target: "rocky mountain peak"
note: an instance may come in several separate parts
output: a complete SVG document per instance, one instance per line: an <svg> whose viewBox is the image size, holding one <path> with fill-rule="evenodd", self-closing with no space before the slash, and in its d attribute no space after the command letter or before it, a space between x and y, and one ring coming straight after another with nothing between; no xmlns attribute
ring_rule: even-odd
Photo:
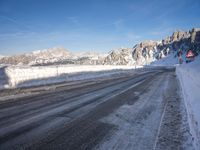
<svg viewBox="0 0 200 150"><path fill-rule="evenodd" d="M190 31L191 37L191 43L198 44L200 44L200 28L194 28Z"/></svg>
<svg viewBox="0 0 200 150"><path fill-rule="evenodd" d="M176 31L172 34L171 38L171 42L179 41L184 38L187 38L189 33L188 32L180 31Z"/></svg>
<svg viewBox="0 0 200 150"><path fill-rule="evenodd" d="M160 59L166 56L170 53L174 52L180 49L184 51L191 47L195 50L199 50L200 48L200 28L194 28L190 31L175 31L172 35L167 37L160 42L153 41L149 42L148 41L142 42L140 44L133 47L133 57L137 64L146 64L151 61Z"/></svg>
<svg viewBox="0 0 200 150"><path fill-rule="evenodd" d="M132 55L132 49L128 48L119 48L121 49L116 49L110 52L110 54L104 59L103 64L106 65L129 65L133 64L134 61Z"/></svg>
<svg viewBox="0 0 200 150"><path fill-rule="evenodd" d="M144 41L139 44L140 46L140 48L148 47L151 46L151 47L156 46L158 42L150 40L146 40L148 41Z"/></svg>
<svg viewBox="0 0 200 150"><path fill-rule="evenodd" d="M30 53L18 55L4 57L0 59L0 63L5 64L11 64L16 65L21 64L25 65L30 64L45 63L52 62L64 59L70 57L70 52L63 48L55 48L57 47L49 49L42 50L38 50Z"/></svg>

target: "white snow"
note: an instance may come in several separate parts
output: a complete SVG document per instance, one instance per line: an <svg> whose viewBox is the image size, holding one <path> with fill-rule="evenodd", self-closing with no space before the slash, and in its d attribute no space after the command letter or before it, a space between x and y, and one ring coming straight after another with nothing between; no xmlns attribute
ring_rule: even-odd
<svg viewBox="0 0 200 150"><path fill-rule="evenodd" d="M178 64L178 58L175 58L174 55L176 54L171 53L173 54L166 55L168 56L161 58L163 59L153 61L151 64L153 66L174 66Z"/></svg>
<svg viewBox="0 0 200 150"><path fill-rule="evenodd" d="M154 142L156 138L157 134L157 130L160 123L160 119L162 112L163 103L162 98L163 91L166 91L168 82L168 80L164 80L163 86L159 87L159 83L166 78L162 77L158 80L155 80L154 84L148 92L142 93L138 91L133 92L141 97L132 105L126 104L120 107L108 116L104 117L99 121L106 123L116 126L116 130L114 130L106 137L102 141L99 145L97 145L95 149L105 150L110 149L123 150L127 149L128 150L137 149L146 150L153 149L155 143Z"/></svg>
<svg viewBox="0 0 200 150"><path fill-rule="evenodd" d="M197 149L200 149L200 56L198 57L196 57L195 61L192 62L187 64L183 64L179 66L177 66L176 72L180 81L180 82L182 89L183 96L185 101L185 106L186 104L188 114L189 122L191 130L191 133L194 137Z"/></svg>
<svg viewBox="0 0 200 150"><path fill-rule="evenodd" d="M6 56L0 55L0 59L4 57Z"/></svg>
<svg viewBox="0 0 200 150"><path fill-rule="evenodd" d="M0 88L11 88L29 86L43 85L53 83L63 82L66 81L79 80L88 79L106 76L110 76L123 73L123 72L128 70L132 72L134 68L135 70L135 66L106 66L101 65L97 66L90 66L84 65L86 66L80 65L82 66L76 65L60 65L58 66L41 66L37 67L23 66L9 66L4 68L0 68L1 79L0 80Z"/></svg>

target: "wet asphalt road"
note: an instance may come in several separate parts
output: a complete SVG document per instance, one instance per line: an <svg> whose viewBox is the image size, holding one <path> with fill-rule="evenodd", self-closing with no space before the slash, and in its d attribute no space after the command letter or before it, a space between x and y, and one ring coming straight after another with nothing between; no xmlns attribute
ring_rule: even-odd
<svg viewBox="0 0 200 150"><path fill-rule="evenodd" d="M149 72L106 79L101 81L90 81L83 83L63 86L54 90L42 92L36 95L12 99L0 102L0 149L5 150L16 149L63 149L67 150L110 149L160 149L167 148L172 149L180 148L184 149L183 145L185 136L182 130L178 130L182 125L182 121L184 117L182 112L176 112L182 107L180 102L179 89L174 69L160 69ZM165 127L165 121L169 121L174 117L167 117L168 111L177 113L180 121L173 124L169 124L169 128ZM116 117L119 110L125 106L131 106L126 110L131 110L127 116L126 111L122 114L122 118L128 118L123 122L118 124L119 117ZM169 101L176 101L172 108L167 109ZM120 129L119 126L125 124L123 123L128 122L130 126ZM174 130L171 135L167 134L170 130ZM146 128L151 131L147 135ZM163 142L163 137L169 138ZM174 140L174 135L178 135ZM186 124L184 129L188 128ZM120 131L120 135L116 134ZM129 135L132 131L133 133Z"/></svg>

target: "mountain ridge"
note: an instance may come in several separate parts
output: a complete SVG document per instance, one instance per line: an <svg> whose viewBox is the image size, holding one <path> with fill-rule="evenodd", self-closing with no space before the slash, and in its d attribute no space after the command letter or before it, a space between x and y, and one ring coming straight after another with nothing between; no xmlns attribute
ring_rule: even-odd
<svg viewBox="0 0 200 150"><path fill-rule="evenodd" d="M194 28L188 31L180 31L180 30L173 32L171 36L167 36L167 37L159 41L147 40L139 43L135 45L131 48L122 48L111 50L109 54L100 54L95 52L91 52L73 53L66 49L61 47L56 47L48 49L35 51L29 53L18 55L10 56L6 56L0 57L0 64L23 65L44 65L63 64L67 64L90 65L97 65L101 64L106 65L146 65L151 63L154 61L161 59L170 54L176 52L180 49L185 52L190 48L199 52L200 48L200 28Z"/></svg>
<svg viewBox="0 0 200 150"><path fill-rule="evenodd" d="M175 57L177 51L180 50L184 52L185 52L189 49L192 49L198 53L200 50L200 28L194 28L188 31L176 31L172 33L172 35L165 38L160 41L154 41L150 40L148 41L144 41L138 44L134 45L132 49L118 49L117 53L114 51L108 55L105 59L104 64L108 64L129 65L146 65L150 64L155 61L163 58L172 53ZM128 51L125 55L124 51ZM130 57L132 54L132 58Z"/></svg>

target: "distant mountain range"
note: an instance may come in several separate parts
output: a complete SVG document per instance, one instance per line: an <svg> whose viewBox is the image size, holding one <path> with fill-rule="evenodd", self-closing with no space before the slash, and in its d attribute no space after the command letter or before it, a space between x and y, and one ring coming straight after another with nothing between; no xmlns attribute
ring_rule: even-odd
<svg viewBox="0 0 200 150"><path fill-rule="evenodd" d="M83 53L72 53L67 50L64 48L58 48L57 47L53 48L44 50L40 50L25 54L10 56L1 56L0 59L0 64L20 65L29 65L33 66L44 65L63 64L96 64L100 63L101 59L103 62L103 57L104 59L105 55L96 53L91 53L87 52Z"/></svg>
<svg viewBox="0 0 200 150"><path fill-rule="evenodd" d="M173 53L180 49L184 52L190 48L199 52L200 48L200 28L194 28L189 31L176 31L170 36L160 41L144 41L136 45L132 48L122 48L113 50L108 54L101 54L93 52L94 53L74 53L70 52L64 48L54 48L45 50L33 51L35 52L20 55L8 56L0 56L0 64L23 65L42 65L65 64L89 65L135 65L135 64L139 65L143 65L148 64L156 60L161 59L171 53Z"/></svg>

